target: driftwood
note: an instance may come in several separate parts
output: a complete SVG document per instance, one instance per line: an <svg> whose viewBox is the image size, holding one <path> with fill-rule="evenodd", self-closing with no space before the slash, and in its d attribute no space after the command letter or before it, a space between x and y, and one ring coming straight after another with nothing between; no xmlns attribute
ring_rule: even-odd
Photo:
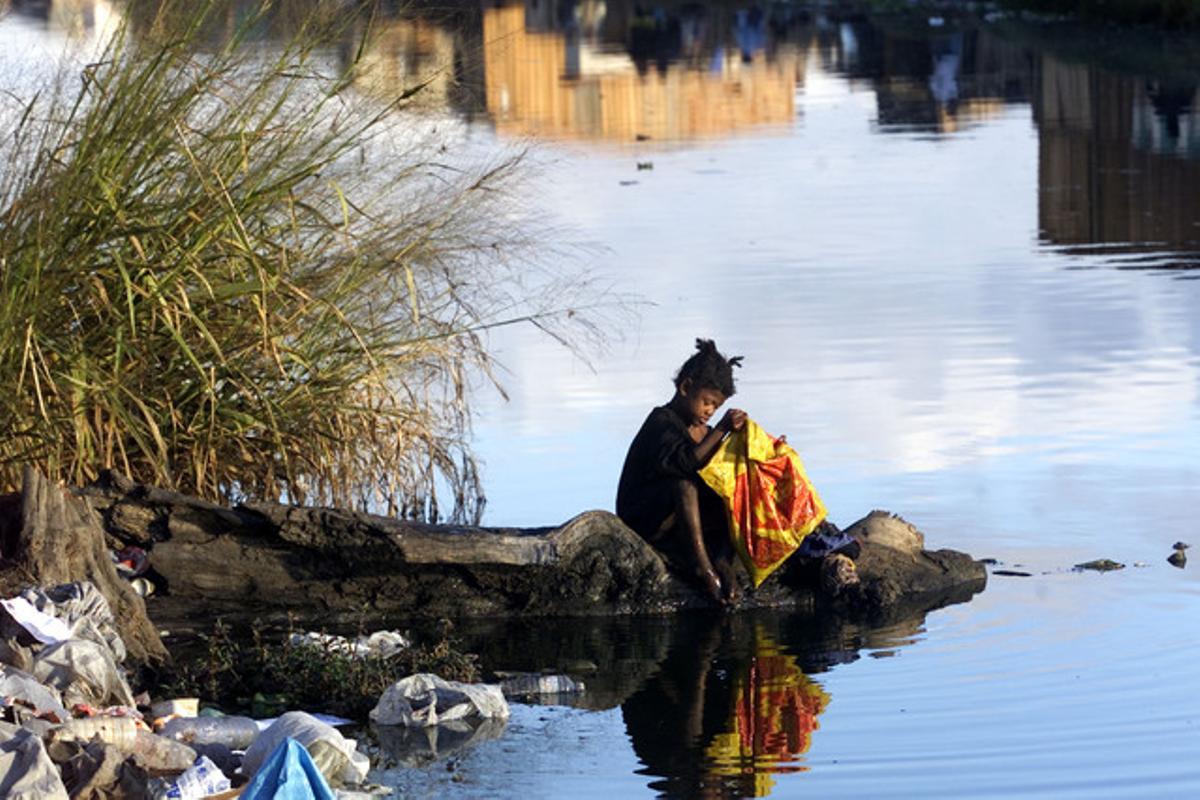
<svg viewBox="0 0 1200 800"><path fill-rule="evenodd" d="M7 597L28 586L49 586L83 580L91 581L107 600L130 658L141 663L164 660L167 654L156 629L147 616L144 601L117 572L111 559L100 519L87 502L28 467L24 470L22 492L18 495L7 495L0 503L0 588Z"/></svg>
<svg viewBox="0 0 1200 800"><path fill-rule="evenodd" d="M662 613L709 605L695 587L668 571L658 554L610 513L590 510L557 528L513 529L438 526L348 511L251 503L230 508L130 481L112 472L80 492L103 517L109 536L148 547L160 590L148 601L151 616L172 628L207 623L217 615L233 620L281 621L289 614L328 625L404 617L563 616ZM823 593L810 565L791 564L753 593L745 593L741 607L783 607L838 615L879 616L966 600L986 584L985 568L966 554L948 550L929 551L904 543L913 537L891 536L881 527L890 517L867 516L882 533L866 537L858 564L861 584L833 598Z"/></svg>

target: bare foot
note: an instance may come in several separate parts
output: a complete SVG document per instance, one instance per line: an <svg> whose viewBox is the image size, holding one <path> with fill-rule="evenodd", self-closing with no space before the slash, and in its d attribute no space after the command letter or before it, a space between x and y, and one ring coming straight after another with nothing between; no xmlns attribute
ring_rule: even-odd
<svg viewBox="0 0 1200 800"><path fill-rule="evenodd" d="M733 564L729 563L728 561L720 560L714 566L719 576L723 589L723 598L726 603L731 605L737 602L740 594Z"/></svg>
<svg viewBox="0 0 1200 800"><path fill-rule="evenodd" d="M719 605L724 605L725 601L722 591L722 583L715 572L711 569L699 568L696 574L702 586L711 599Z"/></svg>

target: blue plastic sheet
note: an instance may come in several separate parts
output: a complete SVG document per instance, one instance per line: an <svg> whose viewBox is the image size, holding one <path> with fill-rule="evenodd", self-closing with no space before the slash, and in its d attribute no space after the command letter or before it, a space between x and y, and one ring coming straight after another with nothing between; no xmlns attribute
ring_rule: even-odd
<svg viewBox="0 0 1200 800"><path fill-rule="evenodd" d="M334 794L308 752L296 739L286 738L274 750L261 766L240 796L240 800L335 800Z"/></svg>

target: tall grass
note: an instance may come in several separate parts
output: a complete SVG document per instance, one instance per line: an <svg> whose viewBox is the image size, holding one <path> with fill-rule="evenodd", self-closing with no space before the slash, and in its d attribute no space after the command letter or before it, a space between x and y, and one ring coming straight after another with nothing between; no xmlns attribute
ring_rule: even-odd
<svg viewBox="0 0 1200 800"><path fill-rule="evenodd" d="M540 237L528 229L513 181L520 176L519 156L465 166L435 129L401 113L411 94L382 104L353 90L359 44L344 31L369 29L344 9L307 15L276 45L254 41L264 17L245 19L229 36L214 38L209 27L228 16L217 1L195 5L168 0L153 15L133 14L94 63L34 96L7 97L0 198L0 485L18 485L21 464L35 462L51 475L79 484L110 465L148 482L216 499L262 498L378 508L415 516L472 518L483 502L479 477L466 440L473 375L491 375L485 332L490 327L524 320L558 335L585 319L571 303L588 292L583 284L539 267Z"/></svg>

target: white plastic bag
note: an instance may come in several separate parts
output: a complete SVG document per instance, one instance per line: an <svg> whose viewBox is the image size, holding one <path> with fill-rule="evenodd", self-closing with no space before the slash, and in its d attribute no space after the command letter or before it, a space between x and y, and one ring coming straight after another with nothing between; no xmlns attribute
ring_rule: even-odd
<svg viewBox="0 0 1200 800"><path fill-rule="evenodd" d="M367 772L362 758L356 757L356 742L343 736L331 726L320 721L304 711L291 711L282 715L269 727L258 736L246 751L242 764L243 773L253 775L284 739L291 738L296 740L312 753L315 743L324 742L331 746L316 748L322 757L320 765L323 774L333 782L357 784L365 780ZM332 758L335 752L342 758Z"/></svg>
<svg viewBox="0 0 1200 800"><path fill-rule="evenodd" d="M213 762L205 756L200 756L189 768L172 781L166 782L154 794L154 800L197 800L231 789L231 782Z"/></svg>
<svg viewBox="0 0 1200 800"><path fill-rule="evenodd" d="M13 737L0 744L0 796L12 800L67 800L68 796L57 767L51 760L40 737L27 730L19 730Z"/></svg>
<svg viewBox="0 0 1200 800"><path fill-rule="evenodd" d="M451 721L476 717L487 719L508 719L509 707L499 686L484 684L470 684L447 681L433 674L416 674L396 682L385 691L370 715L371 721L379 725L402 725L410 727L432 726Z"/></svg>

